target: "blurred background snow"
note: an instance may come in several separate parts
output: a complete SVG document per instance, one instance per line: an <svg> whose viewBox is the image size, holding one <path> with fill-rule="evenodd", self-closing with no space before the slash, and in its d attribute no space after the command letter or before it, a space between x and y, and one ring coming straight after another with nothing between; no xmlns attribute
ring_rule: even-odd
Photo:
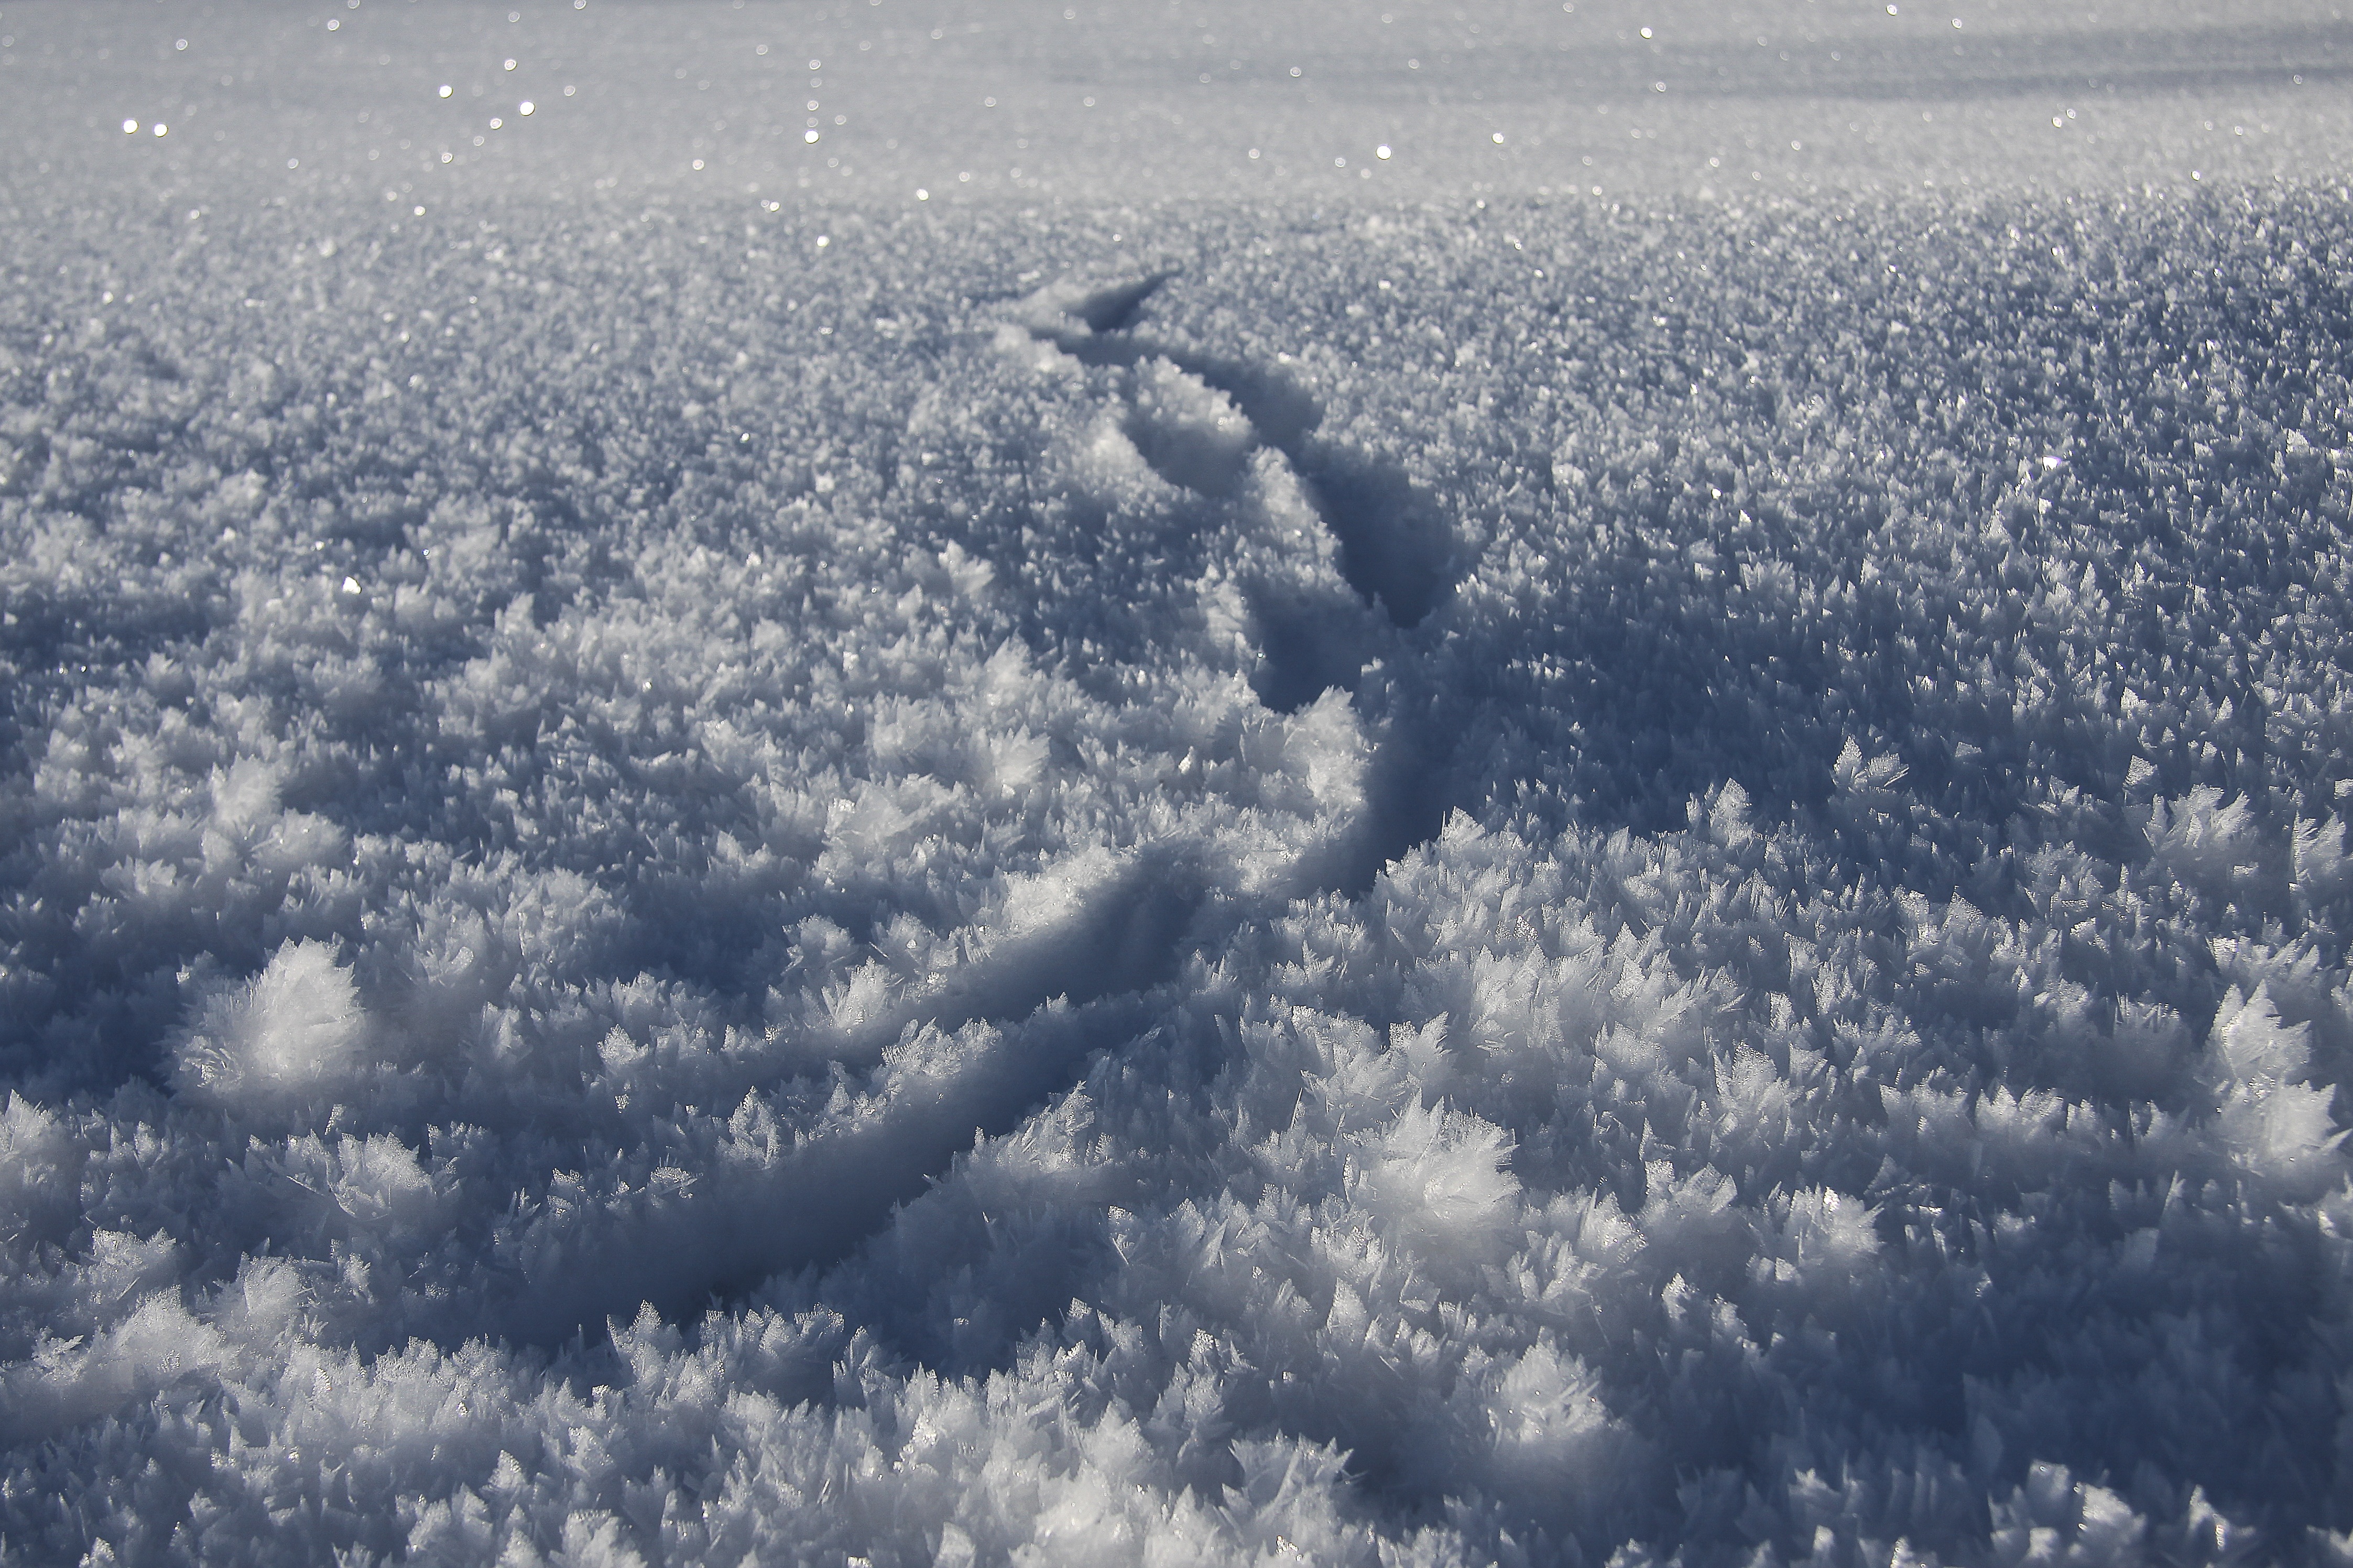
<svg viewBox="0 0 2353 1568"><path fill-rule="evenodd" d="M2348 792L2348 25L2324 5L1524 6L232 4L0 6L0 1555L55 1563L324 1562L2342 1563L2353 1551Z"/></svg>
<svg viewBox="0 0 2353 1568"><path fill-rule="evenodd" d="M893 205L925 199L1415 201L1469 193L1751 195L1924 186L2084 191L2328 174L2344 165L2341 89L2353 38L2337 7L2284 0L2220 5L2166 0L2126 7L1983 0L1892 6L1856 0L1454 5L937 5L922 0L797 5L546 3L511 8L333 0L317 5L11 5L1 121L29 174L152 188L220 177L294 197L386 187L423 201L475 194L565 198L607 187L680 199L765 194Z"/></svg>

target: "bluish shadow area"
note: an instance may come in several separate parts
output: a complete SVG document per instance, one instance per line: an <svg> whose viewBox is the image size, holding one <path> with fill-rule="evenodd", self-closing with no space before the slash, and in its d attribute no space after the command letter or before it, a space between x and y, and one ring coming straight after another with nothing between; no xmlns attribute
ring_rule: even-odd
<svg viewBox="0 0 2353 1568"><path fill-rule="evenodd" d="M1377 603L1395 625L1417 626L1453 587L1456 573L1454 541L1447 521L1431 498L1417 489L1402 466L1355 453L1332 443L1310 440L1288 452L1338 544L1341 574L1367 603Z"/></svg>
<svg viewBox="0 0 2353 1568"><path fill-rule="evenodd" d="M1253 693L1263 706L1279 712L1294 713L1313 703L1327 689L1354 688L1360 666L1347 652L1345 633L1336 637L1312 606L1285 604L1286 595L1280 589L1250 595L1261 662L1250 677Z"/></svg>
<svg viewBox="0 0 2353 1568"><path fill-rule="evenodd" d="M1145 304L1175 273L1164 271L1095 291L1068 308L1066 313L1097 333L1123 331L1131 327Z"/></svg>

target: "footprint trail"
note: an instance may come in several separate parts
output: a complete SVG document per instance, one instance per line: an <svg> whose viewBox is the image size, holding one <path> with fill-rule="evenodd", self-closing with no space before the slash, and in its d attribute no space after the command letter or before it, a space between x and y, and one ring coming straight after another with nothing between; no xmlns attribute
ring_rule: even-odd
<svg viewBox="0 0 2353 1568"><path fill-rule="evenodd" d="M855 1252L976 1142L1005 1133L1081 1076L1089 1056L1148 1036L1155 990L1241 923L1278 914L1293 899L1366 889L1382 866L1436 832L1435 741L1405 635L1449 590L1447 539L1404 479L1316 438L1314 403L1279 374L1145 337L1134 323L1168 275L1158 274L1074 297L1034 301L1023 324L1031 350L1118 372L1108 425L1151 470L1217 520L1200 593L1211 658L1226 658L1256 694L1267 748L1319 760L1293 828L1241 839L1209 815L1180 817L1152 841L1074 859L961 934L966 954L913 984L866 984L855 971L802 1024L779 1026L726 1090L744 1103L687 1168L728 1167L729 1183L666 1188L660 1166L620 1170L601 1204L565 1204L555 1189L481 1239L512 1285L491 1300L444 1296L411 1326L448 1343L491 1330L525 1342L554 1343L633 1314L643 1301L675 1319L785 1272L833 1266ZM789 1086L813 1070L831 1076L829 1097L797 1102Z"/></svg>

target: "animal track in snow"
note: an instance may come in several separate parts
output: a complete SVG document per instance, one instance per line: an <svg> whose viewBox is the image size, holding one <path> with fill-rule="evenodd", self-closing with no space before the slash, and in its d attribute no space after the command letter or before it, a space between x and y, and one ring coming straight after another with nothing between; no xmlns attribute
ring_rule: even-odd
<svg viewBox="0 0 2353 1568"><path fill-rule="evenodd" d="M1165 271L1082 292L1046 289L1029 300L1022 321L1031 340L1084 365L1122 368L1127 411L1119 426L1158 476L1210 501L1229 504L1251 520L1271 559L1245 588L1258 661L1252 685L1268 707L1292 711L1337 688L1354 693L1366 668L1378 660L1393 688L1382 703L1384 737L1366 773L1362 857L1329 887L1354 893L1368 886L1379 868L1436 834L1441 814L1435 789L1436 743L1397 631L1418 626L1451 591L1459 566L1453 530L1400 468L1315 437L1323 415L1313 398L1280 371L1148 337L1135 329L1145 305L1176 274ZM1329 540L1338 575L1388 623L1339 611L1314 579L1321 534Z"/></svg>
<svg viewBox="0 0 2353 1568"><path fill-rule="evenodd" d="M872 960L827 971L702 1099L743 1105L731 1118L691 1124L697 1149L682 1168L730 1170L728 1181L684 1184L649 1150L582 1177L559 1173L478 1241L506 1283L489 1297L451 1289L419 1308L411 1327L448 1342L488 1331L545 1344L630 1315L646 1300L673 1318L791 1270L826 1267L850 1255L978 1140L1004 1134L1079 1076L1092 1052L1134 1043L1152 1028L1151 993L1240 923L1278 913L1294 898L1367 888L1381 867L1437 829L1429 725L1404 635L1447 591L1447 537L1404 479L1313 437L1319 412L1286 378L1142 337L1134 325L1163 276L1036 302L1013 340L1026 353L1113 372L1114 398L1098 435L1192 500L1181 517L1208 520L1198 622L1201 658L1246 678L1260 704L1232 760L1183 758L1170 780L1165 823L1138 842L1065 855L966 918L934 963L911 978ZM1189 811L1181 804L1219 771L1261 804L1257 811ZM606 1070L622 1098L643 1051L621 1040ZM1353 534L1332 523L1335 494L1358 500Z"/></svg>

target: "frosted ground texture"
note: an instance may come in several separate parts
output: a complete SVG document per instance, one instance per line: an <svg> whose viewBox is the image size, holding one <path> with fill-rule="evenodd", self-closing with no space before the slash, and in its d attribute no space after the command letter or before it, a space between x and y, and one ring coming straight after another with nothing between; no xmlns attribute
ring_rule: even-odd
<svg viewBox="0 0 2353 1568"><path fill-rule="evenodd" d="M1009 7L967 35L915 8L466 11L0 9L0 1555L54 1563L2200 1563L2353 1560L2353 992L2350 198L2337 176L2350 34L2321 12L2218 22L2156 7L2135 33L2048 13L1732 8L1643 45L1634 11L1240 15L1151 7L1122 26ZM818 51L848 51L884 123L803 125ZM985 127L1018 111L1021 174Z"/></svg>

